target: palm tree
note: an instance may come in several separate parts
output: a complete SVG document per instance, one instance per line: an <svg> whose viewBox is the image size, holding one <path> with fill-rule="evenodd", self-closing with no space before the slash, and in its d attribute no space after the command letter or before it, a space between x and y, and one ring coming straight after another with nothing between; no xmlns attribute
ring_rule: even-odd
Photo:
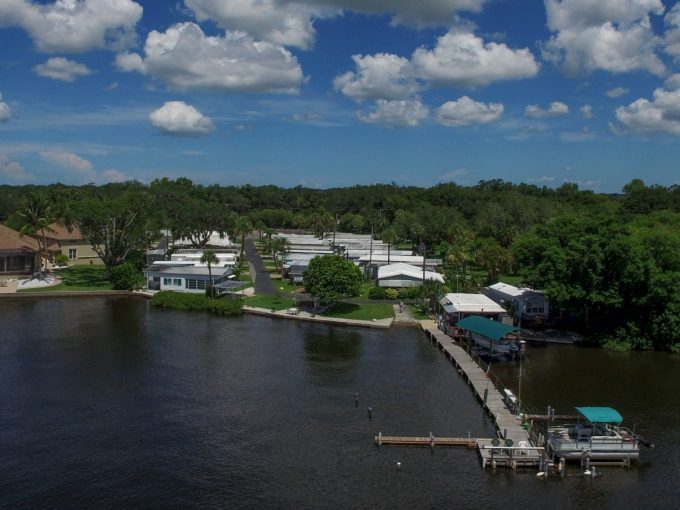
<svg viewBox="0 0 680 510"><path fill-rule="evenodd" d="M205 250L202 255L200 259L200 263L207 264L208 269L209 273L210 287L210 296L214 298L214 283L212 275L211 266L215 264L219 263L219 259L212 250Z"/></svg>
<svg viewBox="0 0 680 510"><path fill-rule="evenodd" d="M46 268L46 261L47 253L45 236L45 232L55 232L50 226L56 219L51 210L50 204L45 196L33 193L27 199L23 209L19 214L23 219L25 223L20 230L20 235L36 236L39 245L40 257L40 269L41 275ZM45 257L45 266L43 266L43 254Z"/></svg>
<svg viewBox="0 0 680 510"><path fill-rule="evenodd" d="M388 265L391 261L391 245L398 240L398 235L396 231L391 227L386 229L382 233L382 238L383 242L387 243L388 247Z"/></svg>
<svg viewBox="0 0 680 510"><path fill-rule="evenodd" d="M240 237L241 241L239 264L243 262L245 237L253 230L252 224L248 218L243 216L239 216L236 220L233 228L235 237Z"/></svg>
<svg viewBox="0 0 680 510"><path fill-rule="evenodd" d="M284 237L277 237L272 239L270 246L270 249L274 259L275 265L278 269L279 263L283 261L283 257L290 251L290 242ZM281 256L279 260L279 255Z"/></svg>

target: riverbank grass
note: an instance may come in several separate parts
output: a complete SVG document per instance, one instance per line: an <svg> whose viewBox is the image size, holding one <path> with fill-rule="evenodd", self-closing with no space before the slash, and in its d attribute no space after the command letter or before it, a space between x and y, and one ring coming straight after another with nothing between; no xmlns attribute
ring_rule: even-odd
<svg viewBox="0 0 680 510"><path fill-rule="evenodd" d="M48 287L39 287L31 289L19 290L22 293L38 292L101 291L105 291L114 290L111 282L107 279L105 266L97 265L84 265L80 266L72 266L67 268L54 271L54 275L62 279L60 284Z"/></svg>
<svg viewBox="0 0 680 510"><path fill-rule="evenodd" d="M256 308L261 308L269 310L282 310L294 307L296 302L291 298L276 294L277 295L268 295L262 294L260 295L252 296L244 299L244 305Z"/></svg>
<svg viewBox="0 0 680 510"><path fill-rule="evenodd" d="M327 317L339 318L357 320L365 320L369 321L375 319L377 320L390 318L394 318L394 310L392 304L378 303L364 303L360 304L350 303L343 303L341 302L334 305L328 310L320 315Z"/></svg>
<svg viewBox="0 0 680 510"><path fill-rule="evenodd" d="M222 316L233 316L242 314L243 300L223 298L219 299L211 299L202 294L198 294L182 293L170 291L163 291L155 294L151 300L151 305L161 308L192 311L205 311Z"/></svg>

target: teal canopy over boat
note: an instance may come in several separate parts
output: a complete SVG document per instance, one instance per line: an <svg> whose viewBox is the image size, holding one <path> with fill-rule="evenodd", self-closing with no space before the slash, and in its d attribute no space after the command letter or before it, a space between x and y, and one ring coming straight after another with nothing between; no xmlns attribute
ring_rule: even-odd
<svg viewBox="0 0 680 510"><path fill-rule="evenodd" d="M623 420L623 418L619 412L610 407L576 407L576 411L586 418L589 421L593 423L609 423L620 424Z"/></svg>
<svg viewBox="0 0 680 510"><path fill-rule="evenodd" d="M479 316L469 316L459 321L456 326L460 327L472 332L483 336L495 341L499 340L512 332L520 331L520 329L515 327L506 325L496 321Z"/></svg>

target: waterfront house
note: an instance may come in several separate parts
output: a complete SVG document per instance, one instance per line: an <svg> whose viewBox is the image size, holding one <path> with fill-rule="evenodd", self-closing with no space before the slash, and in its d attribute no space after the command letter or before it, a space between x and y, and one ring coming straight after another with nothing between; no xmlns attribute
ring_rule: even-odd
<svg viewBox="0 0 680 510"><path fill-rule="evenodd" d="M56 222L51 224L45 231L45 236L47 248L51 255L60 254L67 256L69 265L95 264L103 264L102 260L92 247L90 243L85 240L79 230L74 227L70 229L66 227L63 223Z"/></svg>
<svg viewBox="0 0 680 510"><path fill-rule="evenodd" d="M171 291L191 293L204 293L210 284L210 272L212 272L212 276L213 284L218 284L228 280L232 274L232 270L228 267L212 266L210 271L207 266L196 266L193 262L181 261L173 265L168 261L164 264L160 264L156 263L144 270L144 275L147 282L147 288L150 290Z"/></svg>
<svg viewBox="0 0 680 510"><path fill-rule="evenodd" d="M37 271L40 267L40 246L37 240L29 236L23 236L18 232L4 225L0 224L0 275L30 275Z"/></svg>
<svg viewBox="0 0 680 510"><path fill-rule="evenodd" d="M539 291L528 288L517 287L501 282L495 284L487 287L483 291L487 296L497 303L503 305L510 305L512 315L515 324L519 326L538 326L543 324L547 321L549 314L549 301L546 295Z"/></svg>
<svg viewBox="0 0 680 510"><path fill-rule="evenodd" d="M444 283L444 277L439 273L429 271L425 271L424 276L422 268L409 264L401 263L389 264L378 268L377 284L381 287L398 288L406 288L419 286L423 284L423 279L432 280Z"/></svg>
<svg viewBox="0 0 680 510"><path fill-rule="evenodd" d="M370 254L359 257L358 264L364 273L368 275L370 279L376 279L378 275L378 268L387 265L389 259L389 264L398 263L410 264L421 268L421 275L423 263L425 266L425 270L434 272L437 267L442 263L442 259L426 259L423 262L423 256L419 255L396 255L390 254L390 257L386 254L382 255Z"/></svg>
<svg viewBox="0 0 680 510"><path fill-rule="evenodd" d="M441 319L445 328L453 327L457 323L466 317L474 315L484 317L498 321L502 321L503 317L507 315L506 310L501 306L483 294L449 293L443 296L439 301L441 308Z"/></svg>

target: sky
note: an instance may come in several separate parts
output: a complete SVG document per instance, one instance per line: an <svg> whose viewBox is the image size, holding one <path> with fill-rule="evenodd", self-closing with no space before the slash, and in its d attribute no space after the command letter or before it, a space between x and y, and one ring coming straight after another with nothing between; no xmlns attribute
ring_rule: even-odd
<svg viewBox="0 0 680 510"><path fill-rule="evenodd" d="M80 184L187 177L201 184L305 186L323 188L392 182L402 185L431 186L444 181L470 186L482 180L499 179L555 188L568 181L598 192L617 192L634 178L666 186L680 184L680 2L661 0L131 0L0 0L0 184Z"/></svg>

